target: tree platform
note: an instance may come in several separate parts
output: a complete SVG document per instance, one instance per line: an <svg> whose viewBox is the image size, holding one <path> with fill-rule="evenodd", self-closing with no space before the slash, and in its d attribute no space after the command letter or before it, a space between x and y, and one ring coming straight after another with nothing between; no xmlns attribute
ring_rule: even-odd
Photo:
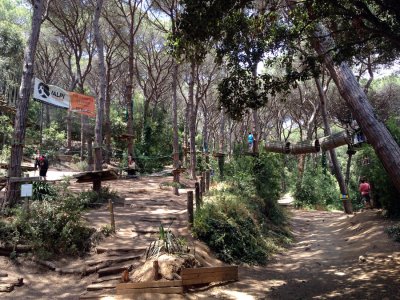
<svg viewBox="0 0 400 300"><path fill-rule="evenodd" d="M102 170L100 171L92 171L84 172L74 175L74 179L75 177L77 179L77 183L85 183L92 182L96 180L106 181L118 179L118 175L115 170Z"/></svg>

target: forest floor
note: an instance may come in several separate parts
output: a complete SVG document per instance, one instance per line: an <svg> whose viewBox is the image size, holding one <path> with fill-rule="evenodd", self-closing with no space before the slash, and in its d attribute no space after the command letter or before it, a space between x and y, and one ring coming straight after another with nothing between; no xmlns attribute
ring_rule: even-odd
<svg viewBox="0 0 400 300"><path fill-rule="evenodd" d="M275 255L266 266L239 266L239 282L212 285L188 292L183 298L188 299L342 299L400 299L400 243L394 243L383 230L395 222L382 218L379 210L369 210L348 216L338 212L296 210L288 207L290 222L295 241L289 249L283 253ZM196 246L196 256L204 266L222 265L205 245L191 238L186 225L186 190L181 190L181 196L174 196L169 187L163 187L161 183L171 181L171 177L149 177L134 179L122 179L105 183L120 196L124 204L115 206L116 233L100 242L98 249L106 250L110 253L118 249L132 249L140 254L156 236L160 222L167 225L172 223L171 228L176 235L187 237L190 242L189 247ZM0 256L0 270L8 273L10 277L24 277L24 285L9 293L0 293L1 299L77 299L83 294L97 293L110 295L112 300L113 290L94 292L86 292L88 287L99 281L97 273L86 276L72 275L62 275L39 266L31 260L23 257L11 261L8 257ZM56 266L65 270L78 269L89 261L103 261L111 258L107 254L94 251L84 258L74 259L61 258L52 261ZM109 209L106 206L86 212L85 218L90 225L97 228L109 224ZM70 187L77 191L90 188L88 184L74 184ZM135 260L128 263L135 269L143 260ZM194 187L194 181L184 180L185 185ZM119 282L118 275L113 282Z"/></svg>

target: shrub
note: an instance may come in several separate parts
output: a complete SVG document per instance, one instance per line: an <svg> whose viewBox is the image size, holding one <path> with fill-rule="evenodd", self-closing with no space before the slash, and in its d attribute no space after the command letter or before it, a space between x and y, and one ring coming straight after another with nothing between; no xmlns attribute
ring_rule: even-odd
<svg viewBox="0 0 400 300"><path fill-rule="evenodd" d="M372 197L375 202L380 204L388 211L388 215L393 217L400 216L400 196L390 179L382 164L371 146L365 145L357 155L357 162L356 173L360 175L360 177L365 177L370 182L372 189ZM400 145L400 127L394 118L391 118L387 123L388 128L397 142ZM358 182L353 186L354 192L358 194ZM365 163L366 158L368 159L369 163Z"/></svg>
<svg viewBox="0 0 400 300"><path fill-rule="evenodd" d="M27 244L32 246L36 254L47 256L54 254L58 254L79 255L90 249L92 241L91 237L96 230L88 227L82 222L81 217L82 211L86 208L91 206L95 203L104 203L110 198L114 198L117 196L107 188L103 188L100 193L89 191L75 195L69 192L66 188L69 182L63 182L54 192L48 194L39 201L32 201L29 214L21 207L17 207L13 210L8 222L0 222L0 240L4 242L21 243Z"/></svg>
<svg viewBox="0 0 400 300"><path fill-rule="evenodd" d="M385 229L385 231L391 238L397 242L400 242L400 224L398 224L389 227Z"/></svg>
<svg viewBox="0 0 400 300"><path fill-rule="evenodd" d="M282 210L277 204L280 193L280 177L275 174L279 172L279 156L261 154L258 158L254 157L240 156L226 163L226 179L223 184L219 184L219 189L215 189L209 193L207 200L201 209L197 211L193 226L193 231L196 236L206 242L216 253L219 258L227 262L243 262L253 264L265 264L269 255L290 240L288 232L284 227L286 218Z"/></svg>
<svg viewBox="0 0 400 300"><path fill-rule="evenodd" d="M339 200L339 193L336 180L331 174L325 173L320 163L315 164L309 159L306 164L306 165L301 184L296 187L294 195L295 201L295 205L298 207L307 207L311 208L333 206L340 205Z"/></svg>

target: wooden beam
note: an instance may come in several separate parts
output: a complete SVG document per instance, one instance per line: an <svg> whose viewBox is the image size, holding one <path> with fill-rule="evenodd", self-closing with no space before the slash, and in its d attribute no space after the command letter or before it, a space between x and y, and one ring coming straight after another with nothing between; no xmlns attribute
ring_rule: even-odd
<svg viewBox="0 0 400 300"><path fill-rule="evenodd" d="M30 182L39 181L41 180L40 177L10 177L9 180L10 183L14 183L19 182L17 183Z"/></svg>
<svg viewBox="0 0 400 300"><path fill-rule="evenodd" d="M143 282L123 283L117 284L116 289L138 289L151 288L172 287L178 287L182 286L182 280L174 280L170 281L153 281Z"/></svg>
<svg viewBox="0 0 400 300"><path fill-rule="evenodd" d="M238 281L238 266L225 266L223 267L219 267L197 268L186 268L181 270L182 283L184 286L189 285L202 284L214 282L227 281Z"/></svg>
<svg viewBox="0 0 400 300"><path fill-rule="evenodd" d="M179 286L181 287L167 287L153 288L133 289L117 289L116 292L117 295L131 295L148 293L157 294L183 294L183 286Z"/></svg>

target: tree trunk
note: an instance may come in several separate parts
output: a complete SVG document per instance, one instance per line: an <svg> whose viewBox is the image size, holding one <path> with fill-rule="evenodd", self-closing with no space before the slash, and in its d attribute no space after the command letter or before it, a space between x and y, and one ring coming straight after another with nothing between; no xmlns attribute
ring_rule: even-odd
<svg viewBox="0 0 400 300"><path fill-rule="evenodd" d="M339 162L337 158L336 152L334 148L329 150L329 152L335 176L339 186L341 194L346 195L348 194L348 190L343 177ZM325 136L331 136L331 131L327 117L326 107L327 99L320 82L318 78L315 78L315 80L319 95L321 103L321 112L323 120L324 126L324 130ZM352 205L350 200L344 200L343 203L345 213L351 214L353 210L352 209Z"/></svg>
<svg viewBox="0 0 400 300"><path fill-rule="evenodd" d="M341 95L350 107L353 115L369 142L372 146L387 172L396 189L400 192L400 147L396 142L384 124L378 120L374 114L373 109L366 96L348 65L344 62L336 66L328 52L334 48L334 41L324 26L318 25L316 35L316 40L314 47L318 54L322 56L327 67Z"/></svg>
<svg viewBox="0 0 400 300"><path fill-rule="evenodd" d="M87 125L86 127L87 119L88 117L82 114L81 117L81 142L80 157L81 161L83 161L85 157L85 150L87 131Z"/></svg>
<svg viewBox="0 0 400 300"><path fill-rule="evenodd" d="M195 143L196 129L196 111L194 105L194 85L195 69L196 65L194 61L192 61L191 64L190 78L189 87L188 108L189 106L189 125L190 147L190 174L192 180L196 180L196 147Z"/></svg>
<svg viewBox="0 0 400 300"><path fill-rule="evenodd" d="M103 121L104 103L106 95L106 78L104 60L104 50L103 41L100 30L99 21L102 8L103 4L103 0L97 0L97 3L95 11L94 24L94 32L97 50L98 50L98 55L100 87L100 94L96 99L96 111L95 138L95 143L94 147L95 153L95 170L102 170L102 146L103 134L102 129L103 125ZM99 192L101 188L101 180L100 182L100 186L95 185Z"/></svg>
<svg viewBox="0 0 400 300"><path fill-rule="evenodd" d="M134 156L133 135L133 93L133 89L134 67L134 24L133 19L130 24L129 33L129 45L128 68L128 81L126 86L125 101L127 106L128 116L127 124L128 144L128 155Z"/></svg>
<svg viewBox="0 0 400 300"><path fill-rule="evenodd" d="M172 90L173 118L173 162L174 168L178 168L179 166L179 141L178 122L178 118L177 97L177 92L178 70L178 65L177 63L174 59L173 62L172 84Z"/></svg>
<svg viewBox="0 0 400 300"><path fill-rule="evenodd" d="M72 113L69 109L67 112L67 119L66 117L67 123L67 149L71 149L72 147Z"/></svg>
<svg viewBox="0 0 400 300"><path fill-rule="evenodd" d="M28 42L25 51L23 66L23 71L19 93L19 100L17 103L11 152L10 162L8 172L8 177L21 177L21 164L23 153L23 148L25 140L26 126L26 119L31 89L31 84L33 76L35 54L40 32L45 0L35 0L33 3L33 10L31 30ZM8 188L6 196L2 206L4 208L5 205L12 207L17 201L19 194L19 183L11 183Z"/></svg>

